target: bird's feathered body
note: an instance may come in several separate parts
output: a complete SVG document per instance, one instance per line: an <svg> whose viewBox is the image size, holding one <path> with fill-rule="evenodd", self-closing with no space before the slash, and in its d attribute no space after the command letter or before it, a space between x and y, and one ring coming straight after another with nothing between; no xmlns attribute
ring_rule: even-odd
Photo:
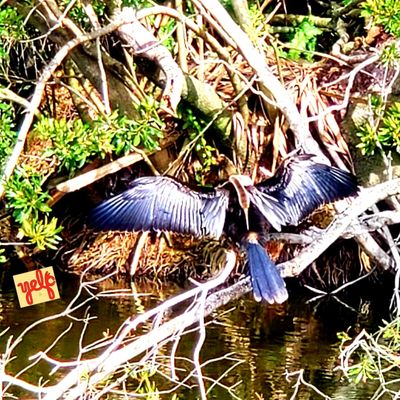
<svg viewBox="0 0 400 400"><path fill-rule="evenodd" d="M254 185L248 177L233 176L224 184L214 189L193 189L173 178L165 176L142 177L133 181L130 189L102 203L93 210L90 216L90 221L93 226L102 230L155 231L168 231L200 237L209 236L218 239L224 232L244 247L248 255L249 271L251 276L255 298L259 300L264 299L270 303L281 303L287 299L285 284L278 271L261 244L260 240L266 225L278 230L285 225L296 225L321 205L355 194L358 190L356 180L352 174L324 164L315 163L311 160L312 155L296 155L284 161L273 177Z"/></svg>

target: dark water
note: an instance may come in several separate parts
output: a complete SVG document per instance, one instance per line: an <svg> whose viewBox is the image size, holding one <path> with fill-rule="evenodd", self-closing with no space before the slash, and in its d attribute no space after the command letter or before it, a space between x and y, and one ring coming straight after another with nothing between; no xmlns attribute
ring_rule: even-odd
<svg viewBox="0 0 400 400"><path fill-rule="evenodd" d="M289 304L276 307L270 307L256 303L249 296L227 306L208 319L207 334L201 353L201 361L206 364L203 369L207 389L220 377L220 385L215 385L208 394L208 399L316 399L323 398L312 387L300 385L295 395L298 371L302 370L305 381L321 390L330 399L370 399L376 388L373 384L356 386L347 382L335 368L338 364L338 345L337 332L344 331L355 333L365 326L371 328L382 317L376 309L387 310L387 305L374 305L375 309L370 309L367 299L357 296L349 301L344 305L334 299L323 299L308 304L303 292L301 297L292 293ZM63 316L44 322L32 329L16 347L13 354L17 358L7 364L6 371L14 375L28 364L28 358L49 346L64 331L63 336L49 352L55 360L72 360L78 355L80 342L84 345L99 339L108 332L114 333L125 319L157 304L159 297L165 299L183 290L173 285L164 285L146 282L136 286L135 290L149 295L136 297L111 294L111 290L131 290L125 282L113 283L107 281L92 288L92 292L98 294L107 290L108 295L95 298L72 314L74 318ZM20 309L13 289L4 287L0 295L0 332L9 327L8 331L0 337L0 351L3 352L11 335L14 339L27 327L39 319L62 312L77 292L79 281L71 276L58 278L61 299L55 301ZM189 360L178 357L191 359L197 339L196 334L187 334L179 342L176 366L187 370L177 372L182 379L192 367ZM54 383L62 375L61 371L52 376L48 375L51 369L47 362L42 361L22 374L21 379L37 384L42 376ZM181 399L196 399L198 395L197 389L181 388L177 392ZM28 398L26 392L9 389L18 398ZM85 316L93 317L82 336ZM160 378L154 377L158 389L162 389L165 382ZM160 397L170 400L172 393ZM166 345L165 355L169 354L170 346ZM82 294L80 301L88 296Z"/></svg>

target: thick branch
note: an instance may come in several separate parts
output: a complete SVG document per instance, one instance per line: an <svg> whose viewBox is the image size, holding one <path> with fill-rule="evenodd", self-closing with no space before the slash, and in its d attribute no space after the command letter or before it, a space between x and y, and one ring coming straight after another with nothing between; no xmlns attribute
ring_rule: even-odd
<svg viewBox="0 0 400 400"><path fill-rule="evenodd" d="M124 7L118 17L118 19L128 19L132 22L128 24L122 25L117 29L117 34L128 44L135 55L144 57L156 63L163 70L165 77L163 96L169 103L173 110L175 111L178 104L180 102L182 90L184 83L184 77L180 68L173 58L170 52L165 47L158 43L157 39L137 20L135 11L132 8Z"/></svg>
<svg viewBox="0 0 400 400"><path fill-rule="evenodd" d="M370 215L367 215L359 219L358 224L350 225L346 228L341 237L347 239L370 232L376 231L386 226L397 224L400 224L400 213L397 211L388 210ZM266 241L273 240L278 241L278 239L287 243L305 246L310 244L321 235L323 235L326 230L313 227L308 230L305 230L300 233L286 233L282 232L265 234Z"/></svg>

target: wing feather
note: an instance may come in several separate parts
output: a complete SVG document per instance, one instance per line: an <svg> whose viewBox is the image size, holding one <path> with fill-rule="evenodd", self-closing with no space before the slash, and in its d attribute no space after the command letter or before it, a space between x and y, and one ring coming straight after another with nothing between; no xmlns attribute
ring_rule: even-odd
<svg viewBox="0 0 400 400"><path fill-rule="evenodd" d="M196 236L213 236L219 239L223 230L226 212L229 200L229 192L224 189L215 189L205 192L190 189L182 183L170 177L155 176L138 178L132 182L132 187L126 191L98 205L90 214L89 221L93 227L102 230L155 231L168 231Z"/></svg>
<svg viewBox="0 0 400 400"><path fill-rule="evenodd" d="M251 191L251 199L253 203L275 229L280 230L281 225L295 225L305 218L321 205L354 195L358 192L357 182L355 176L348 172L320 163L316 163L311 160L312 155L304 154L288 159L279 167L273 177L257 184Z"/></svg>

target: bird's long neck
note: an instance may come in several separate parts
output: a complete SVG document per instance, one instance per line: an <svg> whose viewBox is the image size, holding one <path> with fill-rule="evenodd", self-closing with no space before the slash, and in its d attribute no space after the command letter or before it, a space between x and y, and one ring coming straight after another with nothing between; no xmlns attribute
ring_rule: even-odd
<svg viewBox="0 0 400 400"><path fill-rule="evenodd" d="M237 192L238 198L239 203L244 212L246 223L247 230L250 226L249 219L250 197L246 187L254 185L252 181L248 176L240 175L233 175L229 177L229 181L233 186Z"/></svg>

